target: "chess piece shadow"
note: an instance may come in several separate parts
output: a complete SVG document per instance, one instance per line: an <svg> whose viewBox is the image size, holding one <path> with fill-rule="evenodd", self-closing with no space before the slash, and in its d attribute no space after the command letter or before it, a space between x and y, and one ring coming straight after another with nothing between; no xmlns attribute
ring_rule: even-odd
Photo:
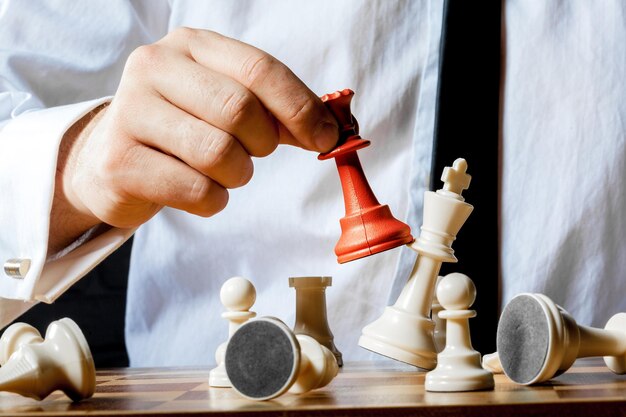
<svg viewBox="0 0 626 417"><path fill-rule="evenodd" d="M528 385L546 381L568 370L577 358L599 356L604 356L604 360L608 368L616 374L626 374L626 313L618 313L609 320L603 330L577 324L570 314L543 294L530 294L526 293L515 296L503 310L498 326L497 335L497 351L503 371L510 379L519 384Z"/></svg>
<svg viewBox="0 0 626 417"><path fill-rule="evenodd" d="M41 400L56 390L61 390L75 402L92 396L95 390L95 367L89 347L78 325L68 317L49 324L43 342L36 329L22 323L10 326L0 340L0 350L5 361L0 370L0 391L6 391Z"/></svg>
<svg viewBox="0 0 626 417"><path fill-rule="evenodd" d="M271 317L264 317L248 321L239 328L229 341L225 358L225 365L228 377L234 390L246 398L261 401L273 399L287 392L299 394L327 385L338 374L338 365L333 353L310 336L296 335L279 319Z"/></svg>
<svg viewBox="0 0 626 417"><path fill-rule="evenodd" d="M441 352L444 349L446 341L446 324L444 319L440 318L439 314L443 309L437 297L436 290L433 297L431 309L431 319L434 323L433 337L437 353ZM438 275L435 288L436 288L443 277Z"/></svg>

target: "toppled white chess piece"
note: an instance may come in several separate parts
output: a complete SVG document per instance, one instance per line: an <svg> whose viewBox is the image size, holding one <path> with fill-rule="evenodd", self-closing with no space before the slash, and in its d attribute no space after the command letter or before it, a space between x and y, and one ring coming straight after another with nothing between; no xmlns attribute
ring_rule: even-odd
<svg viewBox="0 0 626 417"><path fill-rule="evenodd" d="M446 321L446 344L444 350L437 355L438 362L437 367L426 375L425 387L427 391L467 391L493 389L494 381L492 373L482 368L480 354L472 348L468 319L476 316L476 312L468 309L475 302L476 290L472 280L464 274L453 273L444 277L440 282L437 288L437 298L445 310L440 312L439 316Z"/></svg>
<svg viewBox="0 0 626 417"><path fill-rule="evenodd" d="M337 360L332 352L308 335L296 335L279 319L272 317L263 317L245 322L235 333L230 340L227 349L225 363L228 376L234 390L246 398L261 401L278 397L287 391L294 394L302 394L314 389L323 387L332 381L338 372Z"/></svg>
<svg viewBox="0 0 626 417"><path fill-rule="evenodd" d="M0 391L6 391L41 400L56 390L61 390L75 402L92 396L95 390L95 367L89 347L80 329L69 317L50 323L42 342L37 330L20 322L15 329L7 328L8 334L0 340L3 358L9 357L0 369Z"/></svg>
<svg viewBox="0 0 626 417"><path fill-rule="evenodd" d="M228 320L229 324L229 340L239 327L248 320L256 316L256 313L248 310L253 306L256 299L256 292L255 288L251 282L245 278L239 277L232 277L223 284L220 291L220 300L226 309L222 314L222 318ZM231 387L224 364L225 353L228 345L228 340L219 345L216 351L215 356L217 367L211 370L209 376L209 385L215 387Z"/></svg>
<svg viewBox="0 0 626 417"><path fill-rule="evenodd" d="M359 342L360 346L385 356L428 370L435 368L437 361L437 351L433 335L435 325L430 317L433 295L437 277L443 262L457 262L452 246L457 234L473 210L473 206L465 202L461 192L469 187L471 176L466 173L467 163L463 158L455 160L452 167L445 167L441 178L444 183L443 188L435 192L427 191L424 195L424 217L419 238L408 246L419 254L408 281L394 305L386 307L381 317L364 327Z"/></svg>
<svg viewBox="0 0 626 417"><path fill-rule="evenodd" d="M528 385L545 381L568 370L577 358L585 357L602 356L608 368L616 374L626 374L626 313L619 313L610 318L604 329L597 329L578 324L570 314L543 294L526 294L516 295L503 310L498 324L497 339L497 350L504 373L512 380L519 384Z"/></svg>
<svg viewBox="0 0 626 417"><path fill-rule="evenodd" d="M501 374L504 372L497 352L492 353L484 355L482 359L482 364L483 368L495 374Z"/></svg>

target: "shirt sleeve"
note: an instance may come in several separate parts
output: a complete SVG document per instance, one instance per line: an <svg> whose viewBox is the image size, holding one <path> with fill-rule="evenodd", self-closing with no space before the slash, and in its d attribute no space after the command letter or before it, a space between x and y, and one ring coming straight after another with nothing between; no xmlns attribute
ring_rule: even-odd
<svg viewBox="0 0 626 417"><path fill-rule="evenodd" d="M50 217L59 144L66 130L91 110L110 99L117 87L127 57L137 46L153 42L168 32L169 4L165 1L143 2L130 2L119 0L98 0L87 2L76 2L72 0L19 2L0 0L0 231L0 265L11 259L29 260L31 265L23 276L15 277L0 270L0 327L7 324L38 301L51 302L130 237L135 230L121 229L92 230L80 239L74 250L64 252L63 256L48 257L47 250Z"/></svg>

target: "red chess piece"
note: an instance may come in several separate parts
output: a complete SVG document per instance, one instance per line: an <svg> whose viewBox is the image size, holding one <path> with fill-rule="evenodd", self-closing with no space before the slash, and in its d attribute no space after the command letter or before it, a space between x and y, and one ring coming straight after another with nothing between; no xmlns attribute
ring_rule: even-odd
<svg viewBox="0 0 626 417"><path fill-rule="evenodd" d="M354 92L348 88L331 94L323 95L322 100L338 121L340 126L340 138L337 146L331 151L318 156L319 160L335 158L341 182L346 211L345 217L340 220L342 234L335 248L339 263L343 263L364 257L400 246L412 242L413 238L408 225L394 218L388 206L379 203L367 181L356 151L369 145L371 141L362 139L358 134L358 123L351 113L350 104Z"/></svg>

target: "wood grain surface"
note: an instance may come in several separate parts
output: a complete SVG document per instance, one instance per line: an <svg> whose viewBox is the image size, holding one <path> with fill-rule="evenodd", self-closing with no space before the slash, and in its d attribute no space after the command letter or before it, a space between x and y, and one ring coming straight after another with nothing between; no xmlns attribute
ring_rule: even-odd
<svg viewBox="0 0 626 417"><path fill-rule="evenodd" d="M304 395L286 394L273 401L257 402L244 399L231 389L209 387L207 382L209 369L185 368L133 368L98 370L96 392L93 398L74 404L60 392L56 392L41 402L7 393L0 393L0 411L4 415L207 415L307 416L521 416L551 415L558 416L611 416L626 415L626 376L613 375L600 360L585 360L579 362L567 373L542 385L527 387L514 384L504 375L496 375L496 388L492 391L456 393L431 393L424 390L425 373L408 366L392 362L369 362L347 363L333 382L324 388Z"/></svg>

